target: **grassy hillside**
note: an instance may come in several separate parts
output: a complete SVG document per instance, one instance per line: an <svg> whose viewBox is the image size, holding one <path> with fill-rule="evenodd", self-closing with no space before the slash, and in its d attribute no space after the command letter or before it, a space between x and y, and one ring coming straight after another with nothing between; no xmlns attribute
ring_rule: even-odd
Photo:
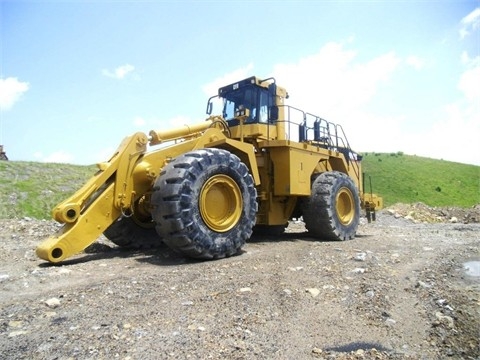
<svg viewBox="0 0 480 360"><path fill-rule="evenodd" d="M51 211L55 205L62 201L76 190L83 185L84 182L97 171L95 166L81 166L61 164L26 162L0 161L0 218L17 218L26 216L41 219L47 219L51 218Z"/></svg>
<svg viewBox="0 0 480 360"><path fill-rule="evenodd" d="M480 203L480 167L458 163L415 156L404 155L400 152L390 154L364 153L363 164L363 170L366 174L366 190L369 191L368 175L372 178L373 191L383 197L386 206L399 202L406 203L422 202L431 206L450 206L469 207Z"/></svg>
<svg viewBox="0 0 480 360"><path fill-rule="evenodd" d="M401 154L386 154L368 153L364 155L363 168L367 176L366 186L368 190L368 176L372 177L373 191L381 195L384 199L386 206L399 202L406 203L422 202L431 206L452 206L469 207L480 202L480 167ZM0 161L0 218L18 218L26 216L42 219L51 219L51 211L55 205L62 201L83 185L86 180L96 172L96 166L81 166L62 164L52 164L29 162Z"/></svg>

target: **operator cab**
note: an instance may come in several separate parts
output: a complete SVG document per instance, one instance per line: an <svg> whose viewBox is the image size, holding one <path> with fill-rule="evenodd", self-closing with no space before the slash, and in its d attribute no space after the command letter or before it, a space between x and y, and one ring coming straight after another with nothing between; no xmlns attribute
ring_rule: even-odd
<svg viewBox="0 0 480 360"><path fill-rule="evenodd" d="M275 82L265 83L267 80L260 80L253 76L238 82L222 87L218 91L218 97L223 100L222 116L228 122L229 126L236 126L240 124L239 117L244 118L244 124L273 124L278 118L278 109L275 102L276 90Z"/></svg>
<svg viewBox="0 0 480 360"><path fill-rule="evenodd" d="M252 123L263 123L265 124L269 122L269 110L270 106L274 105L274 98L269 92L268 88L262 87L256 84L255 78L250 78L245 80L219 89L219 95L223 100L223 107L222 116L228 121L230 126L234 126L238 124L237 116L246 115L245 124Z"/></svg>

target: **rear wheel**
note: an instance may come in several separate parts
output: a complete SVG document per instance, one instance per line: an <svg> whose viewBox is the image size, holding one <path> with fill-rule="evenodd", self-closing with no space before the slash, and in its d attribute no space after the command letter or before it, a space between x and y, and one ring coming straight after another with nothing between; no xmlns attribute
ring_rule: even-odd
<svg viewBox="0 0 480 360"><path fill-rule="evenodd" d="M354 238L359 225L360 211L360 202L357 188L350 177L343 173L334 171L320 174L313 182L312 187L311 196L303 202L302 208L303 216L307 230L315 237L333 240L348 240Z"/></svg>
<svg viewBox="0 0 480 360"><path fill-rule="evenodd" d="M256 191L253 180L246 165L235 155L225 150L212 148L192 151L181 155L165 166L155 184L152 196L152 214L158 232L169 247L190 257L204 259L222 258L237 253L251 235L257 213Z"/></svg>
<svg viewBox="0 0 480 360"><path fill-rule="evenodd" d="M108 227L104 232L105 237L120 247L136 249L145 249L157 247L161 245L162 241L156 230L150 214L143 209L146 204L145 197L143 197L138 201L136 202L133 213L129 216L122 216Z"/></svg>

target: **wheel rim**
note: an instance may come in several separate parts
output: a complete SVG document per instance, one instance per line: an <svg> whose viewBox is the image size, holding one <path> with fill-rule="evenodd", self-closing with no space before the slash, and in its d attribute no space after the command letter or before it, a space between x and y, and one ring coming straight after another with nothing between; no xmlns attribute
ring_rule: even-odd
<svg viewBox="0 0 480 360"><path fill-rule="evenodd" d="M344 225L349 225L353 220L355 216L354 198L352 192L347 188L341 188L338 192L336 196L336 210L337 216L340 222Z"/></svg>
<svg viewBox="0 0 480 360"><path fill-rule="evenodd" d="M213 230L219 232L225 232L234 227L241 217L243 205L243 202L240 189L235 181L227 175L220 174L209 178L202 188L200 196L200 210L202 218L208 227Z"/></svg>

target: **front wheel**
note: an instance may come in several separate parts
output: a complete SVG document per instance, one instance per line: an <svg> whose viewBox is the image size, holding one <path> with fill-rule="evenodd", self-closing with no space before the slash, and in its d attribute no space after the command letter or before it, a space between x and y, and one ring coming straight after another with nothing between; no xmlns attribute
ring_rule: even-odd
<svg viewBox="0 0 480 360"><path fill-rule="evenodd" d="M257 211L256 191L253 180L246 165L235 155L223 149L210 148L192 151L179 156L165 166L155 184L151 200L153 205L152 214L158 233L169 247L187 256L202 259L215 259L233 255L238 252L252 233Z"/></svg>
<svg viewBox="0 0 480 360"><path fill-rule="evenodd" d="M331 240L348 240L354 238L359 225L360 211L360 202L357 188L351 178L345 174L337 171L321 173L312 183L312 187L311 196L303 201L302 207L303 217L307 230L315 237Z"/></svg>

